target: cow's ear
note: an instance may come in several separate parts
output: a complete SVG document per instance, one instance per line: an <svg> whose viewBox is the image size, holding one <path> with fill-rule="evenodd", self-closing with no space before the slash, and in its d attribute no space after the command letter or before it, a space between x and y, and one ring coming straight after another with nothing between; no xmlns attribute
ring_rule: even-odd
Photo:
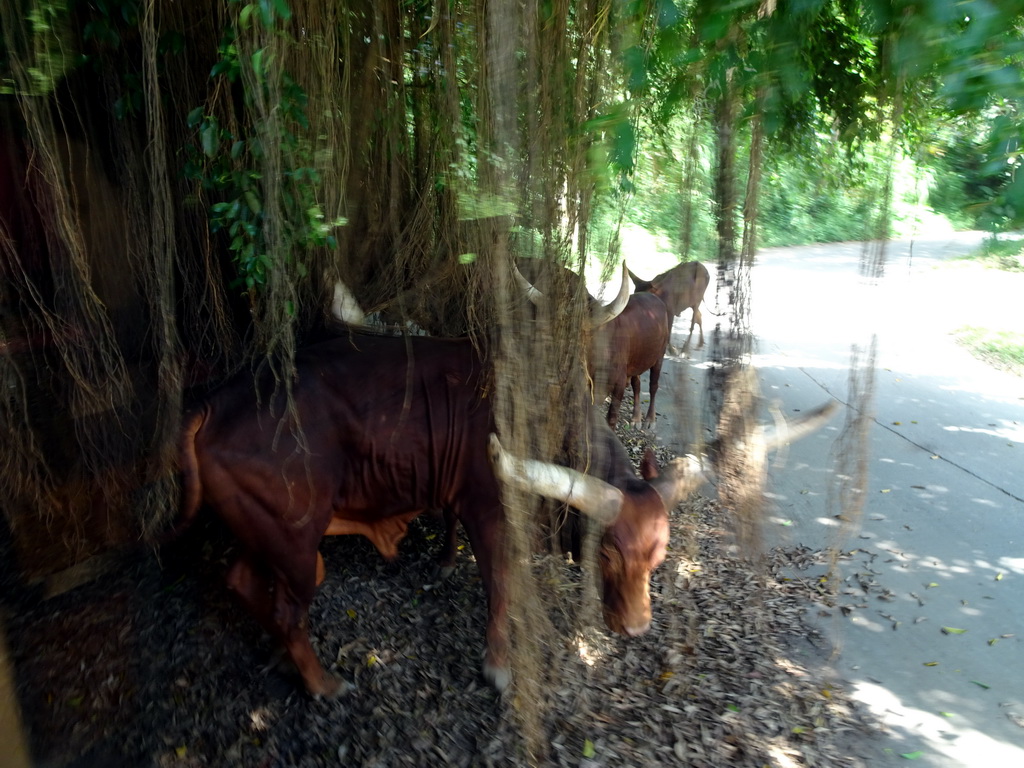
<svg viewBox="0 0 1024 768"><path fill-rule="evenodd" d="M659 469L653 448L647 448L642 459L640 469L642 478L649 481L659 476Z"/></svg>

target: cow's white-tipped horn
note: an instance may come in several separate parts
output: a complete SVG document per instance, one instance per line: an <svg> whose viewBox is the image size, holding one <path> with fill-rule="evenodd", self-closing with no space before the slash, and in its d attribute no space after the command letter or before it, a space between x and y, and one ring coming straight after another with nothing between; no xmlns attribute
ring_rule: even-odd
<svg viewBox="0 0 1024 768"><path fill-rule="evenodd" d="M341 322L358 325L365 323L365 313L354 296L342 280L337 280L334 285L331 309L332 315Z"/></svg>
<svg viewBox="0 0 1024 768"><path fill-rule="evenodd" d="M791 421L781 420L781 424L764 427L763 439L766 450L773 450L787 444L795 441L817 430L832 417L838 409L838 405L835 400L831 400Z"/></svg>
<svg viewBox="0 0 1024 768"><path fill-rule="evenodd" d="M517 266L513 263L513 278L519 288L530 302L536 306L540 306L544 301L544 294L537 289L522 275Z"/></svg>
<svg viewBox="0 0 1024 768"><path fill-rule="evenodd" d="M623 311L629 299L630 293L630 287L629 270L623 261L621 283L619 293L610 303L594 310L591 316L591 327L596 328L612 320Z"/></svg>
<svg viewBox="0 0 1024 768"><path fill-rule="evenodd" d="M627 268L627 272L629 277L637 288L642 284L649 283L649 281L644 280Z"/></svg>
<svg viewBox="0 0 1024 768"><path fill-rule="evenodd" d="M611 524L620 512L624 497L622 491L607 482L566 467L534 460L515 458L503 450L496 435L491 433L489 444L489 451L492 464L499 479L525 490L565 502L605 525Z"/></svg>
<svg viewBox="0 0 1024 768"><path fill-rule="evenodd" d="M701 487L707 480L704 471L704 462L696 456L689 454L682 457L675 458L659 471L659 475L649 481L663 501L667 510L671 510L692 492Z"/></svg>

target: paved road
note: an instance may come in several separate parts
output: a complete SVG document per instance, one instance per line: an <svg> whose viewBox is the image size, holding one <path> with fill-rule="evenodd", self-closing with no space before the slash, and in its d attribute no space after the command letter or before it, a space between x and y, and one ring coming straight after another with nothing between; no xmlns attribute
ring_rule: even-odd
<svg viewBox="0 0 1024 768"><path fill-rule="evenodd" d="M764 396L779 401L784 413L808 408L831 396L847 404L852 344L866 347L877 333L878 348L869 434L868 485L863 513L852 525L841 526L826 502L845 412L824 431L793 446L770 470L769 542L817 547L839 544L850 556L840 564L841 602L850 613L809 611L838 651L832 663L836 675L889 729L891 736L869 758L869 765L916 765L940 768L971 766L1024 766L1024 471L1024 379L982 365L949 339L949 329L985 320L999 310L1019 311L1022 283L1010 278L983 295L974 286L975 270L935 269L936 263L966 252L981 238L969 233L889 244L885 277L875 286L858 285L859 243L762 250L752 273L752 327L758 338L755 360ZM662 403L669 410L672 397L692 407L701 379L701 351L691 361L674 363ZM689 314L676 324L677 340L684 340Z"/></svg>

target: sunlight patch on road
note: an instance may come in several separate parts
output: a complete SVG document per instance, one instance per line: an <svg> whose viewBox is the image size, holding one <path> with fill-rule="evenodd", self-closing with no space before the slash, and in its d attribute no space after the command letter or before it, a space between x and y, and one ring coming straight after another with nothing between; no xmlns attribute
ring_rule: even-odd
<svg viewBox="0 0 1024 768"><path fill-rule="evenodd" d="M775 353L760 353L753 355L751 359L754 366L759 369L768 368L781 368L785 369L806 368L847 371L849 367L848 359L832 361L813 355L799 355Z"/></svg>
<svg viewBox="0 0 1024 768"><path fill-rule="evenodd" d="M869 630L878 633L891 633L892 628L890 622L883 624L861 613L852 615L850 619L851 623L861 628Z"/></svg>
<svg viewBox="0 0 1024 768"><path fill-rule="evenodd" d="M971 427L950 425L942 428L947 432L959 432L985 435L1015 442L1024 443L1024 424L1005 423L1003 426L990 425L987 427Z"/></svg>
<svg viewBox="0 0 1024 768"><path fill-rule="evenodd" d="M1010 557L1003 557L999 559L999 566L1020 575L1024 575L1024 558Z"/></svg>
<svg viewBox="0 0 1024 768"><path fill-rule="evenodd" d="M853 696L867 707L873 715L901 731L909 753L921 752L929 765L979 765L980 756L984 765L1001 766L1020 765L1021 748L988 736L967 725L964 717L958 716L955 707L964 703L953 697L943 697L941 691L935 691L935 712L905 705L896 694L881 684L860 680L853 683ZM950 707L952 711L943 711L941 707Z"/></svg>

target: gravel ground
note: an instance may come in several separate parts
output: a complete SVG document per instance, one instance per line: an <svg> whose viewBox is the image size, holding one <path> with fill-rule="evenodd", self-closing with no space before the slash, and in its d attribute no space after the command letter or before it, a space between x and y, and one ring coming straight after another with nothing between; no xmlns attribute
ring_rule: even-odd
<svg viewBox="0 0 1024 768"><path fill-rule="evenodd" d="M232 545L215 520L204 520L159 554L125 555L118 568L85 586L43 602L24 590L6 596L8 638L15 661L23 718L39 768L75 766L514 766L530 764L517 712L538 716L540 735L534 763L546 766L868 766L876 727L857 712L827 668L828 646L802 619L811 599L822 599L820 582L799 577L800 570L826 556L805 550L771 551L757 567L730 554L727 514L715 503L696 495L673 511L670 556L653 577L653 629L642 638L624 639L587 624L594 607L581 611L584 573L561 557L537 556L531 566L543 593L542 610L555 629L539 660L543 694L497 695L479 679L485 616L483 593L468 544L461 550L455 575L438 583L435 560L442 534L439 522L423 518L412 526L397 563L388 564L360 537L333 537L322 544L328 574L311 608L310 631L319 657L353 685L348 693L333 701L310 700L257 625L233 602L222 583ZM631 450L640 455L640 439L630 438Z"/></svg>

